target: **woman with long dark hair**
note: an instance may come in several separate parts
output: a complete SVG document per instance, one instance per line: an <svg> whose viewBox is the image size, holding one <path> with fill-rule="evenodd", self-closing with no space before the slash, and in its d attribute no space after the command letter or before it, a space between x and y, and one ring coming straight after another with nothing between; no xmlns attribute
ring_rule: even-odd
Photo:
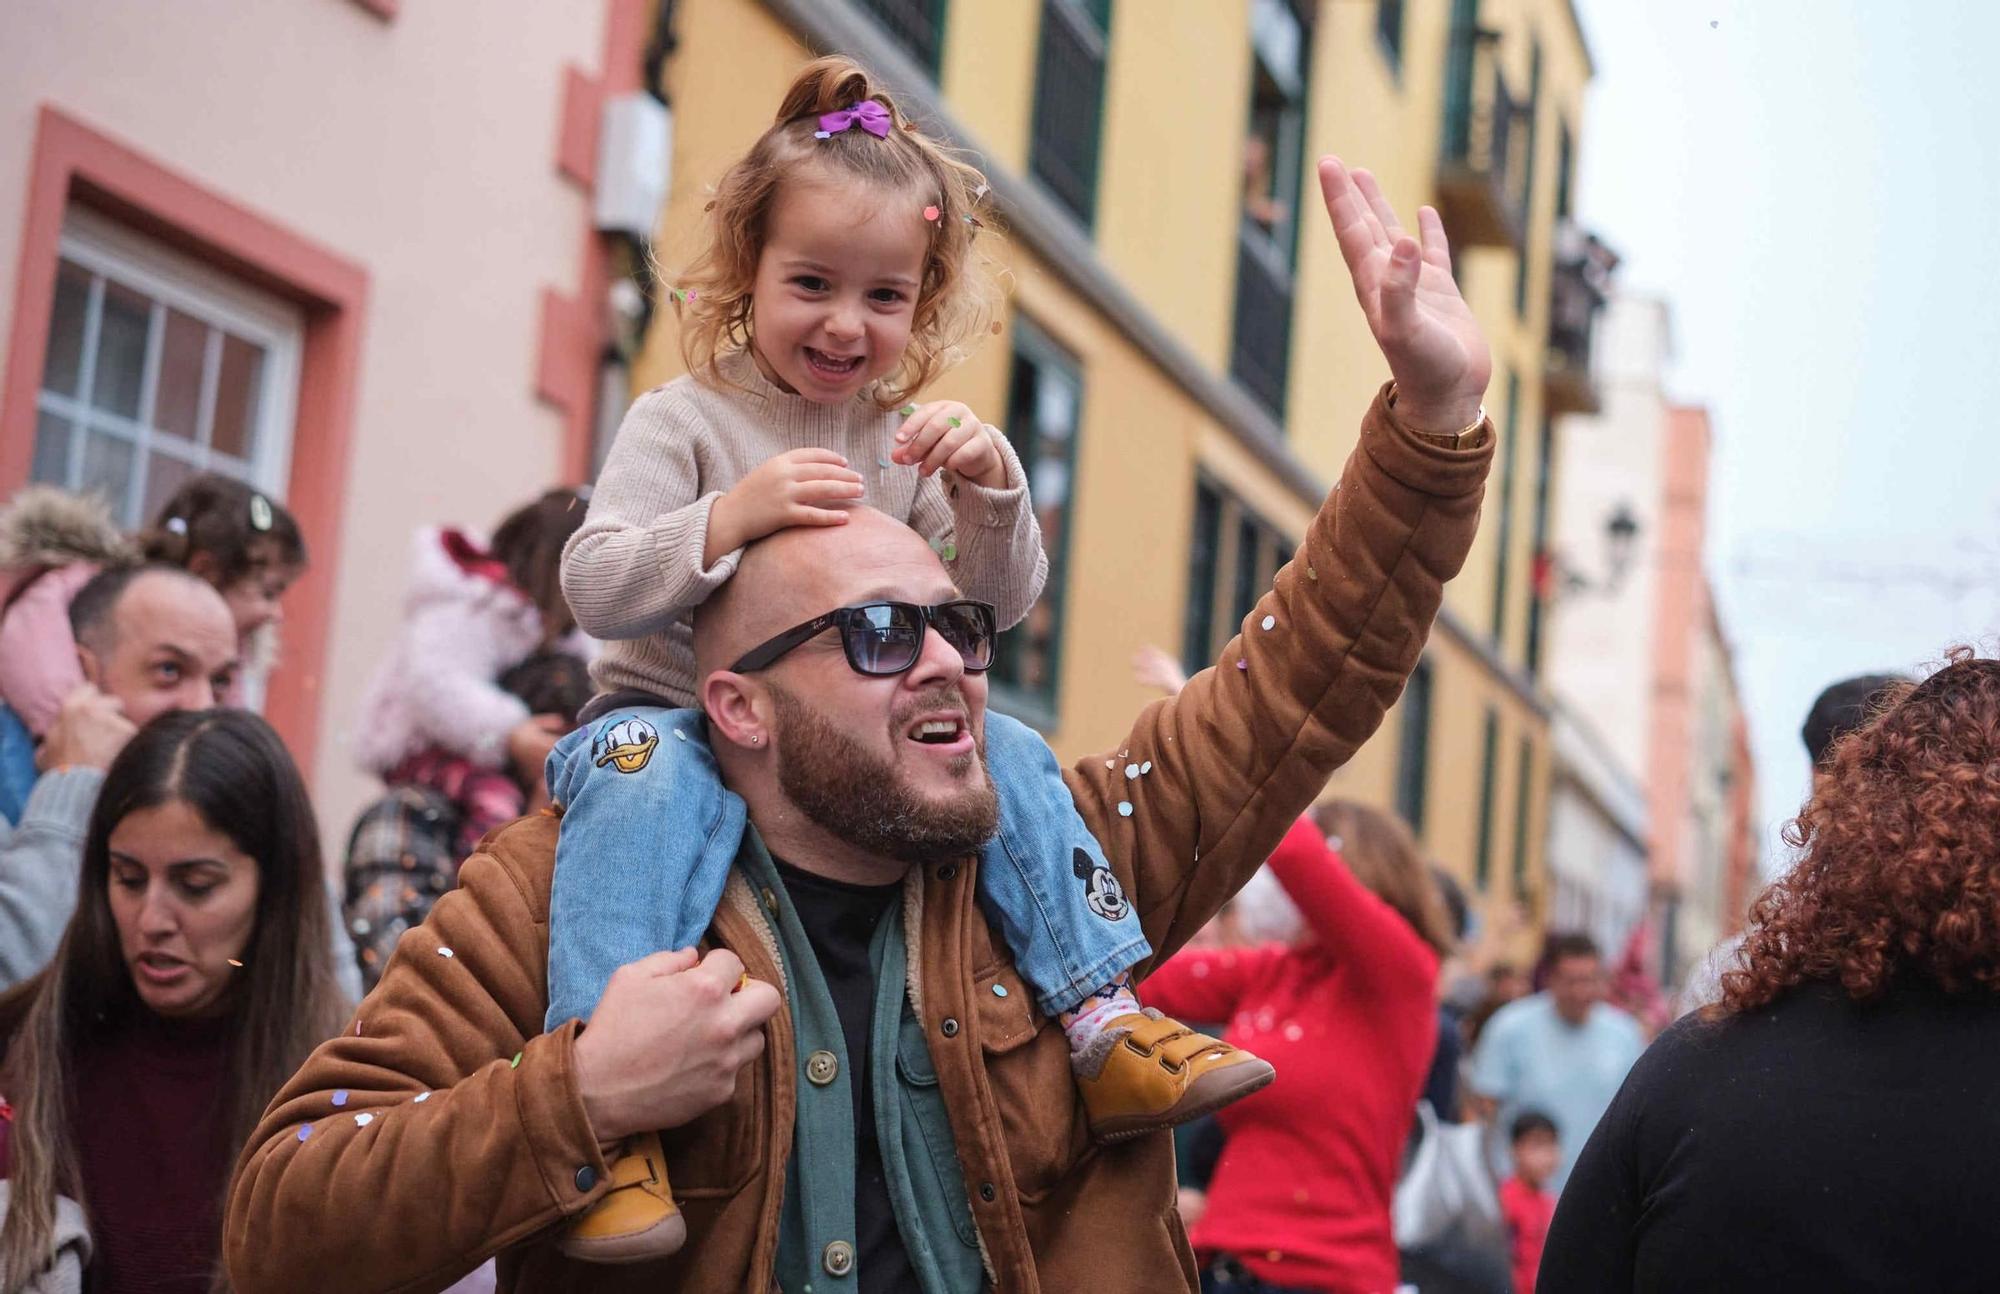
<svg viewBox="0 0 2000 1294"><path fill-rule="evenodd" d="M1785 831L1798 856L1790 871L1758 897L1736 967L1722 977L1723 1001L1676 1022L1640 1059L1583 1150L1562 1195L1540 1268L1540 1294L1621 1291L1975 1291L1995 1288L1990 1230L2000 1213L2000 1123L1993 1094L2000 1069L2000 663L1962 651L1922 683L1888 691L1878 718L1837 742L1802 813Z"/></svg>
<svg viewBox="0 0 2000 1294"><path fill-rule="evenodd" d="M1398 1284L1398 1256L1391 1229L1390 1200L1436 1041L1435 987L1440 959L1452 944L1448 914L1410 831L1397 818L1359 803L1330 800L1302 818L1235 901L1240 927L1257 948L1183 951L1143 983L1145 1002L1180 1019L1229 1020L1225 1038L1272 1060L1277 1080L1218 1115L1227 1138L1191 1239L1204 1268L1202 1290L1264 1294L1385 1292Z"/></svg>
<svg viewBox="0 0 2000 1294"><path fill-rule="evenodd" d="M344 1010L328 950L326 896L316 825L303 782L278 737L260 717L242 710L165 714L138 732L108 770L84 839L78 904L50 966L0 999L0 1091L13 1108L5 1130L7 1209L0 1231L0 1291L40 1289L57 1254L57 1218L81 1215L89 1233L88 1287L96 1294L139 1290L200 1294L229 1288L219 1263L222 1196L234 1157L270 1098L318 1043L339 1030Z"/></svg>

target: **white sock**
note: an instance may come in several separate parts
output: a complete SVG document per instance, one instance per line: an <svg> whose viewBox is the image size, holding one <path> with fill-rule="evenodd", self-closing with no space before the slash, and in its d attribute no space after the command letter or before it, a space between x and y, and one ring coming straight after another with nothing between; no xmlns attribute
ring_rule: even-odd
<svg viewBox="0 0 2000 1294"><path fill-rule="evenodd" d="M1117 1018L1139 1012L1142 1008L1131 987L1128 973L1093 991L1073 1011L1062 1013L1059 1017L1074 1057L1092 1049L1108 1025Z"/></svg>

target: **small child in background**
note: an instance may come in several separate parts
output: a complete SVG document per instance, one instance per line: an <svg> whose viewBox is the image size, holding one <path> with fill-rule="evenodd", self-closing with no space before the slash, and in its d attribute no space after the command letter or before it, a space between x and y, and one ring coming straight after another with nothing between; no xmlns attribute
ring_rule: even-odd
<svg viewBox="0 0 2000 1294"><path fill-rule="evenodd" d="M1509 1237L1511 1266L1515 1294L1533 1294L1542 1253L1556 1206L1556 1196L1545 1188L1561 1161L1557 1128L1548 1116L1528 1110L1515 1117L1510 1130L1514 1173L1498 1188L1502 1216Z"/></svg>
<svg viewBox="0 0 2000 1294"><path fill-rule="evenodd" d="M403 761L383 795L362 811L350 835L346 857L344 914L357 955L364 993L375 988L403 932L423 922L439 897L455 887L459 866L491 829L547 804L538 769L526 780L519 771L486 767L433 746ZM532 715L559 718L567 731L591 695L585 660L567 651L549 650L534 654L501 675L497 686L523 702Z"/></svg>
<svg viewBox="0 0 2000 1294"><path fill-rule="evenodd" d="M1027 616L1047 577L1047 561L1022 466L1006 439L961 402L915 400L988 326L991 291L973 251L984 178L900 114L892 99L853 61L831 56L805 66L784 96L773 123L718 182L704 249L668 296L679 311L689 374L639 398L627 414L595 489L588 519L565 551L562 586L583 629L609 641L592 674L603 693L549 760L549 790L563 813L550 906L548 1032L592 1014L614 970L660 950L695 946L709 927L745 830L743 801L722 787L698 704L690 614L733 575L745 546L789 526L839 526L864 501L927 538L963 596L933 608L886 601L835 610L820 632L838 632L851 669L877 677L907 673L934 629L974 673L991 665L996 634ZM1000 831L977 870L982 899L1043 1013L1063 1024L1092 1134L1110 1141L1181 1123L1261 1087L1274 1073L1265 1061L1143 1010L1130 987L1130 968L1151 952L1138 920L1075 806L1048 744L1024 725L988 710L983 753L1000 801ZM623 1262L676 1251L686 1238L656 1133L629 1138L610 1175L616 1187L574 1222L562 1246L573 1257ZM938 720L907 740L955 746L979 735Z"/></svg>
<svg viewBox="0 0 2000 1294"><path fill-rule="evenodd" d="M538 787L548 752L575 720L537 709L502 683L507 672L538 653L555 650L588 659L594 646L578 632L559 586L561 549L585 516L584 496L573 490L554 488L509 513L489 540L459 529L423 527L414 536L412 565L400 634L369 683L355 739L360 766L392 785L427 784L462 803L484 803L467 817L470 842L522 811L515 785Z"/></svg>
<svg viewBox="0 0 2000 1294"><path fill-rule="evenodd" d="M267 672L277 661L282 596L306 570L307 552L298 523L289 510L243 481L216 473L202 473L191 477L163 503L152 527L136 536L144 559L183 567L217 588L230 608L244 652L244 663L249 673Z"/></svg>

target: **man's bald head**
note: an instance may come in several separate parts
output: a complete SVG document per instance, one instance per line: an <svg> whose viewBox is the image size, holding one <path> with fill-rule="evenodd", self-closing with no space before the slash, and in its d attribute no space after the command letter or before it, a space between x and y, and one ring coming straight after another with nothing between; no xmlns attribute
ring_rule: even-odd
<svg viewBox="0 0 2000 1294"><path fill-rule="evenodd" d="M211 708L232 689L239 651L234 619L225 600L211 585L181 568L163 564L103 571L83 586L71 604L71 621L86 679L119 701L128 719L139 725L170 710Z"/></svg>
<svg viewBox="0 0 2000 1294"><path fill-rule="evenodd" d="M877 573L923 572L948 581L942 564L923 539L907 525L875 509L857 505L849 509L846 524L826 527L790 527L747 545L735 574L695 611L694 626L697 679L728 667L745 653L788 628L838 607L879 595Z"/></svg>
<svg viewBox="0 0 2000 1294"><path fill-rule="evenodd" d="M982 673L967 668L963 650L934 627L921 633L908 666L886 674L857 672L837 633L816 634L747 676L733 672L733 663L763 643L839 608L886 601L930 607L961 596L936 552L907 525L872 509L855 507L840 526L785 529L749 547L733 577L696 613L695 632L700 704L707 716L710 744L725 785L742 797L768 849L831 877L868 884L892 882L913 863L971 853L993 834L998 800L982 760L986 689Z"/></svg>

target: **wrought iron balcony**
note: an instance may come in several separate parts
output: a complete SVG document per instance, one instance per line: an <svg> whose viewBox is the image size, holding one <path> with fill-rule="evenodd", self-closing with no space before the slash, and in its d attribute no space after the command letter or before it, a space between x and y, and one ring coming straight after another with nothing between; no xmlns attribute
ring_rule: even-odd
<svg viewBox="0 0 2000 1294"><path fill-rule="evenodd" d="M1511 94L1497 58L1498 32L1479 28L1461 28L1453 33L1449 46L1443 140L1437 183L1437 205L1451 239L1459 246L1497 246L1517 249L1521 246L1525 188L1526 106Z"/></svg>
<svg viewBox="0 0 2000 1294"><path fill-rule="evenodd" d="M1593 330L1597 316L1609 296L1611 275L1619 261L1618 255L1594 235L1565 220L1555 231L1548 343L1544 371L1544 402L1549 414L1600 412L1601 404L1591 371Z"/></svg>

